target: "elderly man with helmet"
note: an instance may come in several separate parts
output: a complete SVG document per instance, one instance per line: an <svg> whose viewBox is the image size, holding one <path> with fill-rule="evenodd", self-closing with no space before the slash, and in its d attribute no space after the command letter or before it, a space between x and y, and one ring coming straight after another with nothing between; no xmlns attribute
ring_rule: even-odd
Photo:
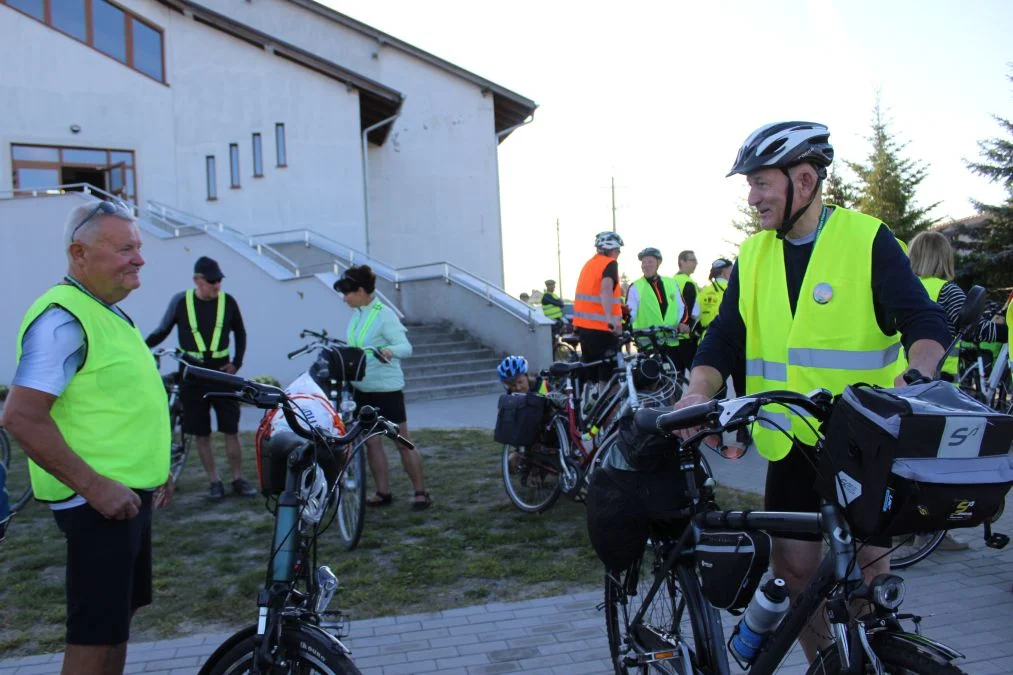
<svg viewBox="0 0 1013 675"><path fill-rule="evenodd" d="M596 254L584 264L576 287L573 324L580 340L582 360L586 362L595 361L617 353L619 348L618 338L623 332L622 322L620 281L617 261L624 240L613 232L605 231L598 234L595 239ZM599 381L607 381L611 368L600 368Z"/></svg>
<svg viewBox="0 0 1013 675"><path fill-rule="evenodd" d="M822 202L822 184L834 156L827 127L810 122L785 122L765 125L746 138L728 175L741 174L747 178L750 205L759 212L762 231L743 242L718 311L696 356L687 392L676 408L707 401L719 391L729 374L741 368L746 372L746 394L775 389L804 392L823 387L839 395L848 384L863 382L888 387L903 383L897 357L905 347L911 369L932 375L949 339L945 316L912 272L902 249L887 226L874 217ZM785 410L768 410L752 430L758 450L769 461L765 494L766 510L815 512L820 500L814 489L814 435L802 419ZM790 594L796 598L819 563L822 543L804 535L774 532L772 571L787 581ZM889 570L888 539L867 541L858 553L866 579ZM803 632L802 645L811 662L828 631L824 625ZM791 431L792 440L776 430L775 425Z"/></svg>
<svg viewBox="0 0 1013 675"><path fill-rule="evenodd" d="M640 278L631 285L627 293L626 304L629 308L632 329L666 326L682 333L688 332L688 325L685 321L686 311L678 286L674 279L663 277L657 272L663 259L659 248L647 247L638 254L644 276ZM674 361L678 344L678 336L674 334L662 340L664 352Z"/></svg>

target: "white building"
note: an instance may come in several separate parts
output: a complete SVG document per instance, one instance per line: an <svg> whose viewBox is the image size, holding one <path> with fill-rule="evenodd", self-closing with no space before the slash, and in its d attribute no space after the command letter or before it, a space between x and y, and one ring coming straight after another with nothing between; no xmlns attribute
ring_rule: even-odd
<svg viewBox="0 0 1013 675"><path fill-rule="evenodd" d="M533 101L310 0L0 0L0 43L6 61L0 89L0 197L30 197L55 186L87 183L137 203L146 235L145 286L125 302L144 332L156 323L171 293L189 285L192 260L203 254L228 260L226 289L236 292L251 332L249 362L282 378L294 371L279 360L304 324L340 329L347 315L338 296L328 288L333 273L351 262L368 260L382 273L384 295L412 321L450 320L500 351L528 351L538 363L547 358L548 340L544 319L526 317L526 309L500 290L503 283L497 144L534 115ZM0 199L0 221L9 291L3 301L8 326L0 329L0 353L13 354L17 319L36 294L58 279L65 266L58 235L64 214L79 196L40 199ZM0 358L0 381L10 381L14 362ZM315 299L299 308L283 301L286 296ZM255 300L281 294L274 307L259 307Z"/></svg>

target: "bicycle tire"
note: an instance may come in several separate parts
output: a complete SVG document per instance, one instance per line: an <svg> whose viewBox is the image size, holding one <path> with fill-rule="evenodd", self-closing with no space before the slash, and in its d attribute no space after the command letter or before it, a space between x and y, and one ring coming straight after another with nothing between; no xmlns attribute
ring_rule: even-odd
<svg viewBox="0 0 1013 675"><path fill-rule="evenodd" d="M11 454L11 449L9 439L5 429L0 428L0 463L6 468L10 468Z"/></svg>
<svg viewBox="0 0 1013 675"><path fill-rule="evenodd" d="M298 624L283 626L279 642L280 656L289 666L289 670L272 669L272 673L290 673L294 675L361 675L359 670L337 645L318 629ZM250 634L219 655L217 651L200 670L200 675L238 675L252 672L254 652L255 635Z"/></svg>
<svg viewBox="0 0 1013 675"><path fill-rule="evenodd" d="M170 472L174 481L177 485L194 441L192 435L183 432L183 414L180 406L170 410L171 447L170 462Z"/></svg>
<svg viewBox="0 0 1013 675"><path fill-rule="evenodd" d="M888 633L878 633L870 636L871 647L880 660L886 674L901 673L908 675L961 675L965 672L953 664L932 653L926 648L921 649L895 635ZM808 670L806 675L833 675L842 671L838 650L833 646L821 651Z"/></svg>
<svg viewBox="0 0 1013 675"><path fill-rule="evenodd" d="M657 672L680 673L692 673L711 660L707 648L706 630L700 623L717 619L706 615L710 612L717 612L704 600L695 571L684 565L678 565L668 572L665 585L656 595L645 617L650 617L647 623L680 639L691 638L690 663L688 667L679 660L656 662L652 665ZM644 598L652 585L657 571L663 565L666 547L648 540L643 554L631 567L620 573L618 578L613 574L605 573L605 613L606 629L613 668L616 675L651 672L649 664L627 664L627 655L636 649L630 643L638 638L632 637L629 621L640 609L639 601ZM670 644L654 646L664 649L674 649Z"/></svg>
<svg viewBox="0 0 1013 675"><path fill-rule="evenodd" d="M366 449L364 443L354 450L353 456L345 470L341 475L337 517L343 548L348 551L353 550L357 545L361 537L364 525L366 490Z"/></svg>
<svg viewBox="0 0 1013 675"><path fill-rule="evenodd" d="M19 496L16 499L11 492L10 478L12 474L11 469L11 464L13 457L10 441L6 430L0 427L0 461L7 471L8 488L8 500L11 517L21 510L26 505L33 495L30 484L27 467L23 472L27 482Z"/></svg>
<svg viewBox="0 0 1013 675"><path fill-rule="evenodd" d="M902 545L891 553L890 566L894 570L907 568L926 558L939 546L946 534L946 531L938 531L919 535L908 535L904 539L915 538L912 546ZM918 541L917 537L925 537L923 541Z"/></svg>
<svg viewBox="0 0 1013 675"><path fill-rule="evenodd" d="M533 451L529 448L504 445L501 460L501 469L505 490L509 499L518 510L527 513L542 513L555 504L562 492L562 486L560 480L559 457L558 449L542 447L540 451ZM556 438L557 447L570 447L567 431L559 417L555 417L549 422Z"/></svg>
<svg viewBox="0 0 1013 675"><path fill-rule="evenodd" d="M555 361L560 361L570 363L579 361L579 356L574 348L568 344L563 342L559 342L554 347L553 357Z"/></svg>

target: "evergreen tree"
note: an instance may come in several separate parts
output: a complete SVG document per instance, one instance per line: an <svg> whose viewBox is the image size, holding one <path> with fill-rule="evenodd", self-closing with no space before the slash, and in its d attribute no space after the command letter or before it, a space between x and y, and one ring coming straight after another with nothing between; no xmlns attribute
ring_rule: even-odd
<svg viewBox="0 0 1013 675"><path fill-rule="evenodd" d="M857 201L857 197L855 187L844 180L833 164L831 166L823 190L824 203L828 203L847 208L854 208Z"/></svg>
<svg viewBox="0 0 1013 675"><path fill-rule="evenodd" d="M746 200L742 198L737 207L740 216L733 219L731 223L733 228L742 235L737 241L727 241L737 248L744 240L760 231L761 221L759 214L753 207L749 206Z"/></svg>
<svg viewBox="0 0 1013 675"><path fill-rule="evenodd" d="M865 163L846 162L847 166L856 174L858 181L856 188L857 197L856 208L862 212L880 219L888 225L899 239L908 242L915 234L937 221L927 215L939 202L923 207L916 206L915 195L917 188L927 175L927 168L924 164L900 156L907 144L899 142L890 129L888 120L884 119L878 99L873 111L872 134L868 139L873 146Z"/></svg>
<svg viewBox="0 0 1013 675"><path fill-rule="evenodd" d="M971 201L987 219L981 239L981 246L973 257L973 262L982 283L991 288L1004 288L1013 285L1013 121L994 115L1007 138L994 138L979 142L981 162L967 162L968 168L974 173L987 178L990 182L1003 184L1007 194L1002 203L994 205ZM1013 82L1013 73L1007 77Z"/></svg>

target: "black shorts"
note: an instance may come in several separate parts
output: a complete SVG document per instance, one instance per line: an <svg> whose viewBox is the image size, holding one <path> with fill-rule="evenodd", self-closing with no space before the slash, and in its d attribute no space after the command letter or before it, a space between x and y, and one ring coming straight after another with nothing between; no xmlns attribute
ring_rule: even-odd
<svg viewBox="0 0 1013 675"><path fill-rule="evenodd" d="M764 509L770 511L817 512L821 504L821 499L815 488L817 474L814 466L817 462L813 447L796 442L786 457L778 461L768 463L765 488ZM783 533L771 531L771 535L780 538L807 541L818 541L823 538L821 534L793 533ZM876 536L863 541L873 546L891 547L891 536Z"/></svg>
<svg viewBox="0 0 1013 675"><path fill-rule="evenodd" d="M619 350L619 344L618 337L611 332L594 330L583 328L577 328L577 334L580 340L581 356L581 362L593 362L617 354ZM614 369L614 364L607 364L598 368L598 380L602 382L608 381Z"/></svg>
<svg viewBox="0 0 1013 675"><path fill-rule="evenodd" d="M355 389L354 400L359 408L368 405L378 409L380 415L392 422L399 425L406 422L406 412L403 391L383 392L363 392Z"/></svg>
<svg viewBox="0 0 1013 675"><path fill-rule="evenodd" d="M200 436L210 436L212 431L211 424L211 409L214 408L218 426L218 431L229 435L238 433L240 416L240 406L237 401L217 398L203 399L204 394L215 389L202 386L185 385L181 387L180 398L183 408L183 427L184 433Z"/></svg>
<svg viewBox="0 0 1013 675"><path fill-rule="evenodd" d="M87 504L69 509L53 511L54 517L67 542L66 590L67 604L67 643L77 645L112 646L127 642L133 611L152 602L151 492L136 491L143 501L138 516L129 520L108 520Z"/></svg>
<svg viewBox="0 0 1013 675"><path fill-rule="evenodd" d="M672 355L672 359L679 370L691 370L697 347L697 343L693 338L680 340Z"/></svg>

